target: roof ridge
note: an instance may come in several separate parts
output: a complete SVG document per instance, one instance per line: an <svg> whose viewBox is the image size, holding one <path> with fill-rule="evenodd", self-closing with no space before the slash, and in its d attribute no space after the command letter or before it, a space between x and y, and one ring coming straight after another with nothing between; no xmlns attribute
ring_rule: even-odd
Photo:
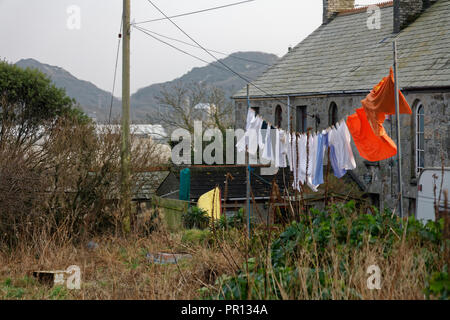
<svg viewBox="0 0 450 320"><path fill-rule="evenodd" d="M356 8L348 9L340 11L339 10L338 16L343 15L347 15L351 14L360 13L366 11L369 7L374 5L380 7L378 8L383 8L393 6L394 2L393 0L389 1L381 2L380 3L369 5L364 6Z"/></svg>

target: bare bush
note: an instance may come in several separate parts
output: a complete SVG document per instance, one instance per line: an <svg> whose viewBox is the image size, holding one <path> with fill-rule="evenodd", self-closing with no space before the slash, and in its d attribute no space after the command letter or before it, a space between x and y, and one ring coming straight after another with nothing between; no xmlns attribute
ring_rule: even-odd
<svg viewBox="0 0 450 320"><path fill-rule="evenodd" d="M72 119L63 118L58 120L49 128L42 127L45 133L38 143L26 148L12 144L5 139L0 148L0 178L2 182L0 189L0 224L1 240L4 244L13 245L19 242L44 246L49 241L69 242L81 240L100 233L117 233L122 222L117 205L119 197L120 147L120 134L113 126L104 128L99 133L92 123L81 123ZM158 184L155 173L142 174L150 167L161 165L166 160L160 146L150 139L139 139L133 136L132 149L132 168L135 194L145 184Z"/></svg>

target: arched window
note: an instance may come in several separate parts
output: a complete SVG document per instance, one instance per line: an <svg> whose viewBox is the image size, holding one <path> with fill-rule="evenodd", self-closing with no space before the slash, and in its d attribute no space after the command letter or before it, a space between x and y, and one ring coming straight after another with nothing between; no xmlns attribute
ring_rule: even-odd
<svg viewBox="0 0 450 320"><path fill-rule="evenodd" d="M333 125L337 123L339 119L338 118L338 110L337 106L335 102L333 102L330 104L329 111L329 126Z"/></svg>
<svg viewBox="0 0 450 320"><path fill-rule="evenodd" d="M280 105L277 105L275 111L275 119L274 123L276 127L281 128L282 118L282 109Z"/></svg>
<svg viewBox="0 0 450 320"><path fill-rule="evenodd" d="M424 153L425 155L424 140L424 109L423 104L419 102L417 106L416 113L416 173L418 176L424 168L425 160Z"/></svg>

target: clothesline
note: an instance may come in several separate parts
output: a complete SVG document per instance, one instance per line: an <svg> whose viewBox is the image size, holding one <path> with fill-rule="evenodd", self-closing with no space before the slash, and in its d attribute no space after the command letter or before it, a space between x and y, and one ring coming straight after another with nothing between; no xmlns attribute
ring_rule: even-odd
<svg viewBox="0 0 450 320"><path fill-rule="evenodd" d="M292 133L295 133L299 135L308 133L314 135L315 135L319 132L324 131L328 131L334 128L337 123L341 123L346 121L346 118L349 116L345 116L345 117L338 121L334 124L329 126L325 129L313 131L312 130L308 130L305 132L300 132L293 130L289 131ZM282 130L287 132L289 130L285 130L281 128L278 126L274 125L269 121L265 120L263 117L258 114L256 116L261 118L263 122L263 128L265 123L273 129L277 129ZM256 115L256 110L252 107L250 107L255 113Z"/></svg>
<svg viewBox="0 0 450 320"><path fill-rule="evenodd" d="M284 168L289 167L294 176L293 188L300 191L303 186L308 185L315 193L323 182L323 160L325 149L329 148L330 161L336 178L342 178L348 170L353 170L357 167L351 145L352 137L360 156L370 161L380 161L394 156L397 152L397 147L384 130L383 123L387 115L395 114L394 88L393 72L391 68L390 75L382 79L362 102L362 108L357 109L355 113L324 129L313 133L309 130L305 133L289 132L277 127L272 127L271 123L263 119L253 108L249 107L246 122L246 132L236 145L239 152L247 151L250 155L255 156L259 148L261 158L272 163L278 168ZM400 113L412 114L412 112L403 94L399 91L399 97ZM272 130L275 130L275 150L272 146ZM263 140L263 128L264 121L268 126Z"/></svg>
<svg viewBox="0 0 450 320"><path fill-rule="evenodd" d="M348 170L352 170L356 168L356 164L350 144L351 137L345 121L338 122L334 127L313 134L307 133L286 132L282 129L277 128L273 129L275 133L273 134L269 121L266 131L264 139L262 125L264 121L263 118L256 114L254 109L249 108L247 116L246 133L238 142L236 146L240 152L247 150L249 154L253 156L257 154L258 148L260 153L260 157L265 160L270 162L274 162L275 167L280 168L284 168L289 167L294 176L293 188L300 191L305 184L309 186L312 190L316 192L320 184L324 183L323 178L323 160L325 149L330 147L330 161L332 165L335 176L341 178ZM271 145L274 137L275 146Z"/></svg>

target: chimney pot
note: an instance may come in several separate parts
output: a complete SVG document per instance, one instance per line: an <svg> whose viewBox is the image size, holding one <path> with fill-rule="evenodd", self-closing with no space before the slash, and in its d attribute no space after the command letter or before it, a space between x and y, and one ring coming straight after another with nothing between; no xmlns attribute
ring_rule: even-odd
<svg viewBox="0 0 450 320"><path fill-rule="evenodd" d="M394 34L399 32L406 27L411 23L428 7L436 1L434 0L394 0Z"/></svg>
<svg viewBox="0 0 450 320"><path fill-rule="evenodd" d="M325 24L329 22L333 19L336 14L342 11L353 9L355 6L355 0L323 0L323 23Z"/></svg>

